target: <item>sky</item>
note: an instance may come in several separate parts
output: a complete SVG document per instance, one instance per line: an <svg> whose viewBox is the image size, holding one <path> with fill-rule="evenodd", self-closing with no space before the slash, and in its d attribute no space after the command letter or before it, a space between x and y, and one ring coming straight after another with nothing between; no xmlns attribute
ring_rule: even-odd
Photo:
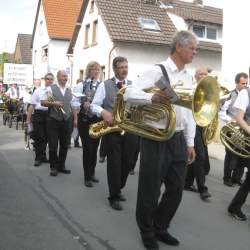
<svg viewBox="0 0 250 250"><path fill-rule="evenodd" d="M32 34L36 12L38 0L0 0L0 29L1 33L0 44L0 53L5 52L13 53L15 49L15 46L18 33ZM203 4L222 8L224 0L203 0ZM185 0L191 2L194 0ZM123 0L128 1L130 0Z"/></svg>

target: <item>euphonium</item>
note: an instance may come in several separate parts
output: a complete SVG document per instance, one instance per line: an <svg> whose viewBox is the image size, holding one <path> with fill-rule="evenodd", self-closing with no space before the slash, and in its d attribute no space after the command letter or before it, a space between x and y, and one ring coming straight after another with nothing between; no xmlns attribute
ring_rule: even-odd
<svg viewBox="0 0 250 250"><path fill-rule="evenodd" d="M122 89L118 92L113 111L114 113L114 124L118 126L122 130L153 140L160 141L164 141L169 139L174 134L176 125L176 116L172 105L168 103L164 104L134 105L127 104L123 99L125 89ZM202 127L207 126L213 119L217 113L219 105L219 87L215 78L208 76L201 81L195 89L181 88L178 86L174 87L174 92L179 96L179 100L173 104L192 109L195 122ZM154 93L160 89L154 87L144 91ZM164 127L158 127L158 122L164 120ZM112 132L112 128L110 128L106 131ZM92 134L92 128L90 128L90 134ZM105 133L100 133L101 136L106 133L103 131Z"/></svg>
<svg viewBox="0 0 250 250"><path fill-rule="evenodd" d="M221 141L227 149L234 153L235 154L243 158L250 158L250 136L242 129L240 127L236 122L233 121L226 124L221 128L220 135Z"/></svg>
<svg viewBox="0 0 250 250"><path fill-rule="evenodd" d="M212 142L216 135L218 129L219 121L218 116L218 112L215 117L208 126L204 127L202 131L202 138L205 145L207 145ZM227 100L230 95L230 91L226 88L222 86L220 86L220 90L219 94L220 98L220 105L224 105L222 104Z"/></svg>

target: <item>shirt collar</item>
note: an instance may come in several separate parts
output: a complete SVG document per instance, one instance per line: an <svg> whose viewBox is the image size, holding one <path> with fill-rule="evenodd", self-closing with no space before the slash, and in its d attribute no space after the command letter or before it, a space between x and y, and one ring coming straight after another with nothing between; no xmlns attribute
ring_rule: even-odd
<svg viewBox="0 0 250 250"><path fill-rule="evenodd" d="M65 88L65 90L71 87L67 84L69 83L66 83L64 90ZM62 88L59 84L58 82L55 83L61 90Z"/></svg>
<svg viewBox="0 0 250 250"><path fill-rule="evenodd" d="M168 67L172 73L177 72L181 72L186 73L186 68L185 68L180 71L178 69L174 61L173 61L171 57L168 57L168 60L167 58L166 63Z"/></svg>
<svg viewBox="0 0 250 250"><path fill-rule="evenodd" d="M118 84L116 83L121 82L121 80L120 80L115 77L115 83ZM129 80L125 79L123 80L123 81L126 86L128 81Z"/></svg>

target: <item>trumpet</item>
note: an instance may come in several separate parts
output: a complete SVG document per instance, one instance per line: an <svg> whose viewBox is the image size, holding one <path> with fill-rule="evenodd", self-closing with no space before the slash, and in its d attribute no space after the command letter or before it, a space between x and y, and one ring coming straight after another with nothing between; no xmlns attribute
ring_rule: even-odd
<svg viewBox="0 0 250 250"><path fill-rule="evenodd" d="M66 115L66 113L62 107L57 107L53 106L53 108L54 108L56 112L60 112L58 111L62 112L63 115ZM51 94L49 96L48 94L48 99L47 100L52 103L54 103L56 101L54 96Z"/></svg>

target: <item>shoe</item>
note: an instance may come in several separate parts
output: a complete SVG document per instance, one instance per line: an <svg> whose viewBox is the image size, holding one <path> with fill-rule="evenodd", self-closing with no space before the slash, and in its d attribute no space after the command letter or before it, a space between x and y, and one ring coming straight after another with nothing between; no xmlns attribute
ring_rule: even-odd
<svg viewBox="0 0 250 250"><path fill-rule="evenodd" d="M134 175L135 173L136 172L132 169L129 173L130 175Z"/></svg>
<svg viewBox="0 0 250 250"><path fill-rule="evenodd" d="M205 200L211 197L211 194L207 191L202 192L200 194L200 198L203 200Z"/></svg>
<svg viewBox="0 0 250 250"><path fill-rule="evenodd" d="M100 156L99 159L99 163L104 163L105 161L105 157L104 156Z"/></svg>
<svg viewBox="0 0 250 250"><path fill-rule="evenodd" d="M159 248L156 238L154 235L152 235L142 234L141 232L141 236L143 244L147 250L158 250Z"/></svg>
<svg viewBox="0 0 250 250"><path fill-rule="evenodd" d="M62 168L58 169L58 172L66 174L70 174L71 172L71 170L65 168Z"/></svg>
<svg viewBox="0 0 250 250"><path fill-rule="evenodd" d="M58 174L58 173L57 169L53 168L51 168L51 170L50 175L53 176L57 176Z"/></svg>
<svg viewBox="0 0 250 250"><path fill-rule="evenodd" d="M225 185L229 187L234 187L234 185L231 180L228 180L224 181L226 180L223 181L224 185Z"/></svg>
<svg viewBox="0 0 250 250"><path fill-rule="evenodd" d="M99 179L98 179L94 176L92 176L91 179L91 181L95 183L99 183Z"/></svg>
<svg viewBox="0 0 250 250"><path fill-rule="evenodd" d="M78 144L80 143L75 143L74 146L76 148L80 148L82 147Z"/></svg>
<svg viewBox="0 0 250 250"><path fill-rule="evenodd" d="M93 184L91 180L87 180L89 181L85 181L85 186L88 187L93 187Z"/></svg>
<svg viewBox="0 0 250 250"><path fill-rule="evenodd" d="M42 161L44 163L49 163L49 160L47 158L43 158Z"/></svg>
<svg viewBox="0 0 250 250"><path fill-rule="evenodd" d="M121 194L119 194L118 199L118 201L125 202L126 200L126 198Z"/></svg>
<svg viewBox="0 0 250 250"><path fill-rule="evenodd" d="M186 186L185 185L184 190L188 191L195 192L197 193L198 191L197 187L196 189L195 186L191 185L192 186Z"/></svg>
<svg viewBox="0 0 250 250"><path fill-rule="evenodd" d="M41 161L37 160L35 160L34 166L37 167L41 165L43 163Z"/></svg>
<svg viewBox="0 0 250 250"><path fill-rule="evenodd" d="M168 245L174 246L178 246L180 244L178 240L167 232L162 232L164 233L160 232L162 233L156 233L156 237L158 240L163 242Z"/></svg>
<svg viewBox="0 0 250 250"><path fill-rule="evenodd" d="M235 185L240 186L244 183L243 182L242 180L236 181L232 180L232 183L235 187Z"/></svg>
<svg viewBox="0 0 250 250"><path fill-rule="evenodd" d="M118 200L113 200L115 201L110 201L110 205L114 210L118 210L119 211L123 210L122 206Z"/></svg>
<svg viewBox="0 0 250 250"><path fill-rule="evenodd" d="M247 219L246 215L240 210L242 209L233 209L233 208L229 206L228 209L229 214L234 218L241 221L246 221Z"/></svg>

